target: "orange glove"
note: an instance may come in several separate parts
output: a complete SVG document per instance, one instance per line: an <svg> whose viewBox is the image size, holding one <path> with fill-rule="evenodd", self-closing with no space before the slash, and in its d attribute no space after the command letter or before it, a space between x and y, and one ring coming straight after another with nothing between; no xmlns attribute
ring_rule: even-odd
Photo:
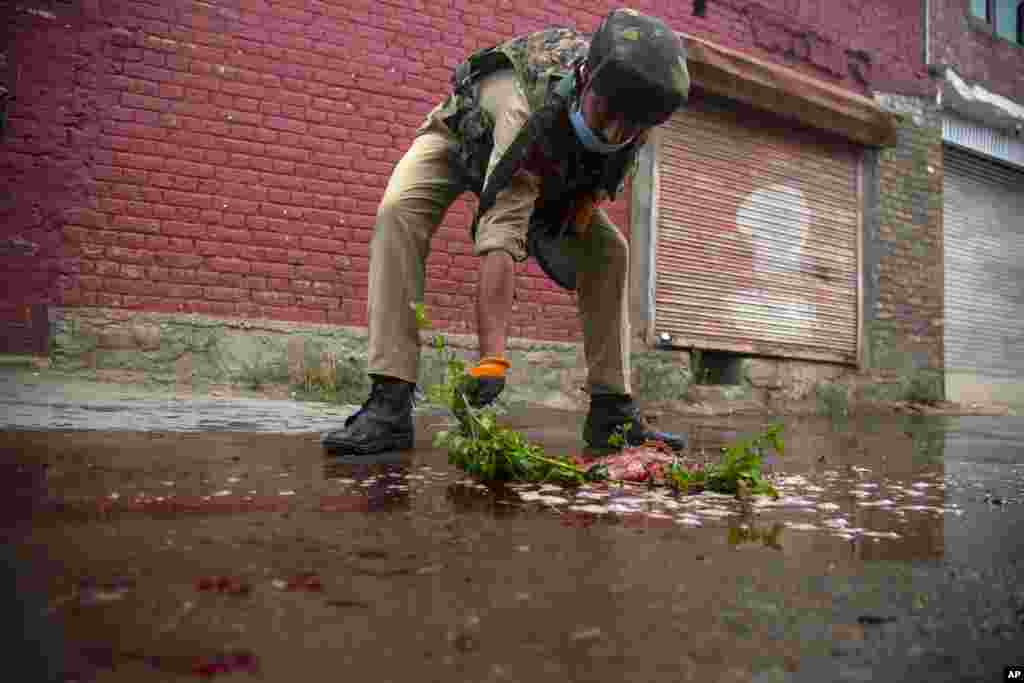
<svg viewBox="0 0 1024 683"><path fill-rule="evenodd" d="M466 372L474 380L467 385L467 398L474 407L481 407L492 403L502 391L505 385L505 375L511 364L503 357L497 356L489 356L481 359L477 365Z"/></svg>

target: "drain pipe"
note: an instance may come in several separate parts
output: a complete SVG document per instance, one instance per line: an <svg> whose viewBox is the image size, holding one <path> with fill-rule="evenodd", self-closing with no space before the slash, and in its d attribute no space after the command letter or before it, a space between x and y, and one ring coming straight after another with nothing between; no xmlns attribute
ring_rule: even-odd
<svg viewBox="0 0 1024 683"><path fill-rule="evenodd" d="M931 63L930 54L930 0L922 0L924 18L923 25L924 37L923 35L924 57L924 63L926 70Z"/></svg>

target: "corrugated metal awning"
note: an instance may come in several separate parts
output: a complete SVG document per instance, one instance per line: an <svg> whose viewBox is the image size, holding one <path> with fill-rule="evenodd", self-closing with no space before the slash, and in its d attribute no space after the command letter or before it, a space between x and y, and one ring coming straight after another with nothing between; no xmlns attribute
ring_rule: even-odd
<svg viewBox="0 0 1024 683"><path fill-rule="evenodd" d="M655 291L655 333L668 332L679 346L855 364L858 360L859 252L860 206L858 180L859 148L848 142L799 129L745 106L707 101L675 116L660 133L656 174L657 228Z"/></svg>

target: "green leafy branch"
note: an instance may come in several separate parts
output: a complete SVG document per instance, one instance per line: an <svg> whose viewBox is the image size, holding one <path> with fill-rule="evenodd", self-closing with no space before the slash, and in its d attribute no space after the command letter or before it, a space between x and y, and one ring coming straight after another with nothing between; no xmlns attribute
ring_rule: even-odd
<svg viewBox="0 0 1024 683"><path fill-rule="evenodd" d="M767 494L777 499L778 493L774 486L762 476L762 459L768 448L774 449L780 456L784 455L785 445L782 437L783 425L773 423L760 435L736 442L722 449L722 458L718 463L702 468L688 467L677 460L666 469L666 479L670 485L685 492L695 488L740 495Z"/></svg>
<svg viewBox="0 0 1024 683"><path fill-rule="evenodd" d="M498 425L493 410L474 408L467 398L476 379L466 373L465 363L459 359L442 334L436 334L433 345L442 358L444 370L441 381L427 388L427 396L431 402L446 407L456 419L455 428L439 432L434 439L435 447L447 449L449 463L485 481L513 481L552 482L577 486L587 481L610 481L607 465L599 462L584 470L567 457L547 456L540 446L531 443L519 432ZM762 456L770 446L781 456L785 452L781 425L771 425L763 434L725 447L720 462L706 466L686 465L677 458L664 471L664 483L683 492L702 489L740 495L765 494L778 497L777 490L761 475ZM625 423L609 439L610 446L620 449L627 445L626 436L633 425ZM423 303L413 303L419 329L429 328L430 322Z"/></svg>
<svg viewBox="0 0 1024 683"><path fill-rule="evenodd" d="M546 456L541 446L529 443L520 432L499 426L493 410L473 408L468 399L472 382L478 381L467 374L465 365L447 343L443 335L437 334L433 345L443 360L444 370L442 380L427 389L428 400L447 408L457 421L456 429L442 431L435 435L434 446L447 450L449 463L457 466L470 474L489 481L518 481L551 482L574 485L607 477L607 468L593 467L583 471L568 458ZM430 322L423 304L417 302L414 306L418 326L422 329L429 327Z"/></svg>

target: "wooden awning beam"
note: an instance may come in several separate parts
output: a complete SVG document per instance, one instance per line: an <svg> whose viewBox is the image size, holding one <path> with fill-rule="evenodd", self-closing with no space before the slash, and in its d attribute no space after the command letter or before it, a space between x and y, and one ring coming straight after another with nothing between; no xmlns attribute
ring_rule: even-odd
<svg viewBox="0 0 1024 683"><path fill-rule="evenodd" d="M884 111L871 99L816 79L789 68L770 63L692 36L680 34L688 49L688 65L692 84L708 92L734 99L797 121L812 127L829 131L864 145L879 147L895 145L896 127L893 115Z"/></svg>

